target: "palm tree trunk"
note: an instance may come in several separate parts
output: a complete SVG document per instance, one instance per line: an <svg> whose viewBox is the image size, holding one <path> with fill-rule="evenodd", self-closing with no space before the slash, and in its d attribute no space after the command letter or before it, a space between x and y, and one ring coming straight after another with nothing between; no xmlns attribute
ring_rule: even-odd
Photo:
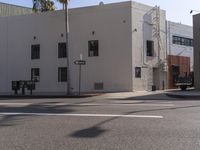
<svg viewBox="0 0 200 150"><path fill-rule="evenodd" d="M70 92L70 66L69 61L70 63L69 58L70 60L69 47L69 18L68 14L69 16L68 11L68 1L66 1L65 6L65 18L66 32L66 46L67 60L67 95L68 95L72 94Z"/></svg>

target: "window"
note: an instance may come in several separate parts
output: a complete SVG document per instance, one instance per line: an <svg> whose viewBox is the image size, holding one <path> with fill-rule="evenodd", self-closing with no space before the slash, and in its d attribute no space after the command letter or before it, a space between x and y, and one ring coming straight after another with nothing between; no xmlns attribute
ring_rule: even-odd
<svg viewBox="0 0 200 150"><path fill-rule="evenodd" d="M173 36L173 44L182 45L187 46L191 46L192 48L193 44L193 39L176 36Z"/></svg>
<svg viewBox="0 0 200 150"><path fill-rule="evenodd" d="M141 67L135 67L135 77L137 78L141 78Z"/></svg>
<svg viewBox="0 0 200 150"><path fill-rule="evenodd" d="M154 42L152 41L147 41L147 56L153 56L154 48Z"/></svg>
<svg viewBox="0 0 200 150"><path fill-rule="evenodd" d="M58 82L67 82L67 68L65 67L59 67L58 70Z"/></svg>
<svg viewBox="0 0 200 150"><path fill-rule="evenodd" d="M36 81L34 82L39 82L40 78L40 69L38 68L32 68L31 71L31 80Z"/></svg>
<svg viewBox="0 0 200 150"><path fill-rule="evenodd" d="M40 45L32 45L31 48L31 59L39 59L40 57Z"/></svg>
<svg viewBox="0 0 200 150"><path fill-rule="evenodd" d="M58 43L58 58L66 58L67 57L66 44L67 43Z"/></svg>
<svg viewBox="0 0 200 150"><path fill-rule="evenodd" d="M98 40L91 40L93 41L88 41L88 53L89 57L98 56L99 54L98 50L99 52L99 45Z"/></svg>

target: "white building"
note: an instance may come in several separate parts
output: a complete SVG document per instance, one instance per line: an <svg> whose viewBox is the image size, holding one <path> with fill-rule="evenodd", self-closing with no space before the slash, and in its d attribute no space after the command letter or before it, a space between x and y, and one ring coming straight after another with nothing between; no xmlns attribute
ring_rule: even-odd
<svg viewBox="0 0 200 150"><path fill-rule="evenodd" d="M168 34L167 39L167 43L168 49L167 47L168 53L168 55L178 56L182 56L189 57L190 59L190 71L193 71L193 66L194 62L193 55L193 27L191 26L185 25L180 23L170 22L172 21L167 21L167 30Z"/></svg>
<svg viewBox="0 0 200 150"><path fill-rule="evenodd" d="M120 3L111 4L71 9L69 12L70 34L70 40L69 44L70 54L69 53L71 84L72 92L77 92L78 88L78 67L73 62L79 58L80 54L82 54L87 63L82 69L82 86L81 88L83 92L100 92L123 91L152 90L152 85L156 85L157 89L161 89L166 88L166 81L167 79L166 70L163 70L166 60L166 21L165 11L158 8L160 7L152 7L134 2L124 2ZM0 32L1 36L0 41L0 72L0 94L12 93L11 82L17 80L31 80L31 71L33 75L38 76L40 81L36 83L36 88L35 93L63 93L67 91L66 82L66 57L64 49L65 45L65 32L64 11L57 11L53 12L41 13L19 16L0 18ZM57 51L60 46L60 53Z"/></svg>

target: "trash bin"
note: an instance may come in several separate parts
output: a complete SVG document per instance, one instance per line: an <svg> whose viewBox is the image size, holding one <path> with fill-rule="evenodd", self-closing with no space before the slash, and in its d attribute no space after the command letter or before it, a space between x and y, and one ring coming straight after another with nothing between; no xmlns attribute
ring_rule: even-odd
<svg viewBox="0 0 200 150"><path fill-rule="evenodd" d="M152 91L156 91L156 86L154 85L152 85Z"/></svg>

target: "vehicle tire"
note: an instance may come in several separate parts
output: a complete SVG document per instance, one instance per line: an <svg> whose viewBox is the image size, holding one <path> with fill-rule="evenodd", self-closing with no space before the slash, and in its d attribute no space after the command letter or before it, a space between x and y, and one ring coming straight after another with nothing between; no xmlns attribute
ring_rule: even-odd
<svg viewBox="0 0 200 150"><path fill-rule="evenodd" d="M182 91L185 91L187 88L187 86L182 86L180 87Z"/></svg>

